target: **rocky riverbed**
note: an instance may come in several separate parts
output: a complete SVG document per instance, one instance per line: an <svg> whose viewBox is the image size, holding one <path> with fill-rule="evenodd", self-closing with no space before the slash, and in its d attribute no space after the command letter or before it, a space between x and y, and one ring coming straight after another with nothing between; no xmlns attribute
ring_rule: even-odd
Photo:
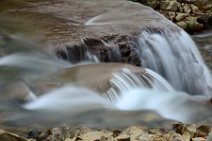
<svg viewBox="0 0 212 141"><path fill-rule="evenodd" d="M192 34L200 32L200 31L209 29L212 25L212 13L211 15L212 9L212 2L208 0L209 1L203 0L131 0L137 2L138 2L151 7L158 11L170 20L177 24L180 27L187 31L187 32Z"/></svg>
<svg viewBox="0 0 212 141"><path fill-rule="evenodd" d="M25 131L22 128L22 136L17 135L0 129L0 140L3 141L212 141L212 135L211 128L206 126L201 126L197 127L196 125L185 125L180 123L176 123L169 128L156 128L148 129L141 126L131 126L127 128L123 129L102 129L104 130L96 129L92 129L85 126L80 126L73 128L67 126L63 126L57 127L50 129L42 129L36 128Z"/></svg>

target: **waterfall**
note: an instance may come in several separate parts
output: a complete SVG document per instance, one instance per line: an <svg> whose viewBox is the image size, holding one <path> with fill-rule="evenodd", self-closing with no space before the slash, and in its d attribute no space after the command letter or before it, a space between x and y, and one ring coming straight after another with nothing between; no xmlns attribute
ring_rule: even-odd
<svg viewBox="0 0 212 141"><path fill-rule="evenodd" d="M152 71L148 69L146 69L146 73L142 74L135 74L130 71L130 70L125 68L120 72L118 72L114 73L112 78L110 81L111 88L104 94L103 95L111 101L115 103L118 98L119 100L119 96L127 91L137 88L149 89L161 91L166 91L173 92L174 90L170 84L163 78L159 75Z"/></svg>
<svg viewBox="0 0 212 141"><path fill-rule="evenodd" d="M140 35L138 49L140 53L143 68L115 63L112 66L101 63L94 64L90 63L84 64L82 63L74 65L60 60L42 52L30 50L30 52L18 51L12 50L3 54L0 59L0 79L0 88L1 92L0 105L1 115L5 123L12 123L23 125L28 125L34 123L42 123L50 124L66 122L69 123L102 123L108 125L114 126L122 124L127 126L132 123L139 123L143 120L141 116L143 112L148 111L155 112L164 118L188 123L199 122L209 122L206 124L212 124L210 117L212 116L211 109L211 105L207 103L209 99L207 96L211 97L211 76L210 72L205 65L195 45L189 36L183 31L176 33L171 32L153 33L146 31ZM18 83L22 81L27 90L28 94L21 101L16 99L16 97L8 97L4 86L11 83L3 84L6 81L12 82L19 89ZM34 79L39 82L49 82L60 83L57 87L46 92L37 94L34 85L36 85ZM90 82L97 87L103 83L106 85L106 91L95 90L91 87L83 85L85 81ZM87 61L94 61L98 62L97 58L87 51ZM64 73L66 76L60 76L61 72L69 71L75 75L70 77L74 80L67 81L69 73ZM21 95L21 92L15 93L16 89L12 90L13 86L8 88L17 95ZM90 80L95 77L96 83ZM153 120L148 124L158 122ZM75 81L80 77L81 81ZM86 78L86 75L92 76Z"/></svg>
<svg viewBox="0 0 212 141"><path fill-rule="evenodd" d="M193 95L206 95L211 98L212 79L211 74L209 70L205 64L195 44L189 36L188 34L183 31L177 32L176 33L167 31L159 33L151 33L147 31L142 32L139 38L139 43L138 48L140 51L140 58L143 66L155 71L164 77L176 90L183 91L187 92Z"/></svg>
<svg viewBox="0 0 212 141"><path fill-rule="evenodd" d="M206 117L210 117L212 114L210 110L212 105L207 105L197 100L191 95L184 93L175 91L162 77L151 71L148 71L142 75L134 74L129 69L124 69L114 74L110 82L114 84L112 87L114 91L110 90L110 92L119 92L119 95L110 95L114 93L100 94L86 88L72 85L67 85L54 90L43 95L33 101L28 102L21 106L27 111L14 115L4 121L7 122L16 121L21 125L30 124L27 122L30 118L30 123L43 123L54 124L55 122L84 123L111 125L115 127L120 125L124 126L128 126L129 123L137 123L141 121L141 117L139 118L131 117L138 111L141 113L147 110L151 110L155 111L165 118L190 123L196 121L204 121ZM131 115L122 119L123 113ZM201 111L205 111L201 114L197 114ZM150 122L149 125L154 124Z"/></svg>

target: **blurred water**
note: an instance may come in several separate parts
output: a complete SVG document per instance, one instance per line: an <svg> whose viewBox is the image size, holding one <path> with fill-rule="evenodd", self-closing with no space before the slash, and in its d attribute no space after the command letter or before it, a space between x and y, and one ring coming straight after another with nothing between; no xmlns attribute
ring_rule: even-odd
<svg viewBox="0 0 212 141"><path fill-rule="evenodd" d="M0 48L4 51L1 55L0 62L1 78L0 82L1 86L1 94L0 103L1 118L3 123L28 126L27 125L42 123L44 125L52 125L56 123L69 123L74 124L83 123L112 126L124 126L144 122L149 126L155 125L162 116L164 120L175 120L188 123L203 123L212 124L211 118L212 114L208 96L211 96L211 90L206 88L211 86L210 74L205 65L198 51L188 35L180 32L178 36L170 36L169 39L166 35L156 34L151 34L144 38L140 38L141 43L149 46L141 46L142 61L146 61L143 65L147 67L154 69L163 75L165 75L165 79L157 73L150 69L145 69L124 64L114 63L82 63L74 65L58 59L41 50L37 49L28 48L28 44L16 38L8 37L14 44L7 46L7 40L1 38L5 45ZM158 113L157 118L151 121L141 118L146 111L154 112ZM184 89L184 86L191 86L192 90L197 89L198 93L191 92L187 93L189 89ZM44 93L37 92L42 86L46 89ZM19 42L23 43L17 49L13 49ZM148 48L151 55L145 53ZM178 49L172 48L179 44ZM95 60L95 57L90 56L91 60ZM148 64L156 64L153 66L149 67ZM165 47L159 51L158 47ZM51 90L47 87L52 84ZM203 71L199 73L198 68ZM27 49L21 49L22 46ZM197 97L192 95L198 94ZM173 42L170 42L172 38Z"/></svg>
<svg viewBox="0 0 212 141"><path fill-rule="evenodd" d="M164 77L176 90L183 91L187 92L193 95L205 95L211 98L212 94L211 92L212 84L212 79L211 74L209 70L205 64L200 54L196 45L195 44L186 32L182 31L178 33L174 33L167 31L161 35L148 32L144 31L140 36L139 41L139 45L138 47L140 51L140 55L142 63L142 66L149 68L155 71Z"/></svg>

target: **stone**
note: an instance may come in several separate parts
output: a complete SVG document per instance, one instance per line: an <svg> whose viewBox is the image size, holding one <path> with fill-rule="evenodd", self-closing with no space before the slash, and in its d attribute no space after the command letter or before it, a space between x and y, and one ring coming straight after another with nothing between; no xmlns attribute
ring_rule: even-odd
<svg viewBox="0 0 212 141"><path fill-rule="evenodd" d="M160 1L156 0L149 0L148 5L149 6L153 8L154 9L160 9Z"/></svg>
<svg viewBox="0 0 212 141"><path fill-rule="evenodd" d="M188 13L192 12L191 11L190 5L189 4L185 4L184 6L183 4L183 12Z"/></svg>
<svg viewBox="0 0 212 141"><path fill-rule="evenodd" d="M68 139L68 138L63 141L76 141L73 139Z"/></svg>
<svg viewBox="0 0 212 141"><path fill-rule="evenodd" d="M169 135L169 140L174 141L184 141L183 137L179 134L177 133L171 133L170 137Z"/></svg>
<svg viewBox="0 0 212 141"><path fill-rule="evenodd" d="M112 135L114 138L120 135L121 131L117 130L114 130L113 133L113 135Z"/></svg>
<svg viewBox="0 0 212 141"><path fill-rule="evenodd" d="M115 138L117 141L130 141L131 139L130 135L125 134L121 134Z"/></svg>
<svg viewBox="0 0 212 141"><path fill-rule="evenodd" d="M127 35L130 37L132 35L137 37L140 34L141 30L145 30L146 28L155 29L160 29L162 30L165 26L167 29L180 30L174 24L170 22L163 16L156 11L151 8L147 7L143 5L123 0L99 0L98 2L91 0L86 0L86 2L83 0L60 0L52 2L53 1L46 1L44 2L35 0L26 1L20 5L17 5L11 8L11 7L5 10L3 15L0 15L1 25L9 26L8 28L19 30L15 31L11 34L19 33L23 33L22 34L45 44L45 49L49 50L52 52L56 52L63 49L68 46L71 48L77 47L78 49L74 50L80 53L81 49L80 48L84 41L83 39L89 38L98 39L105 36L109 37ZM175 0L170 3L171 8L176 10L178 5L176 0ZM109 47L105 44L101 47L107 50ZM37 28L37 32L35 34L34 27L35 24ZM8 19L11 24L9 25L7 23ZM97 55L98 50L94 50ZM16 29L17 24L20 28ZM61 54L65 55L66 54L60 52L60 56ZM99 18L95 18L96 15ZM154 0L152 1L154 4ZM72 52L73 54L76 52ZM106 54L106 58L108 57ZM96 26L94 25L99 24Z"/></svg>
<svg viewBox="0 0 212 141"><path fill-rule="evenodd" d="M208 135L211 130L209 126L205 126L203 125L197 128L197 136L200 137L204 137L208 136Z"/></svg>
<svg viewBox="0 0 212 141"><path fill-rule="evenodd" d="M196 125L192 124L188 124L190 125L185 125L184 129L185 127L185 132L188 132L190 134L191 138L194 137L195 134L197 130L195 129L197 129Z"/></svg>
<svg viewBox="0 0 212 141"><path fill-rule="evenodd" d="M185 131L182 136L184 140L185 141L190 141L192 137L188 131Z"/></svg>
<svg viewBox="0 0 212 141"><path fill-rule="evenodd" d="M0 130L0 141L27 141L27 139L18 135L12 133L2 130Z"/></svg>
<svg viewBox="0 0 212 141"><path fill-rule="evenodd" d="M182 13L183 12L183 8L181 4L179 3L177 7L177 12L181 12Z"/></svg>
<svg viewBox="0 0 212 141"><path fill-rule="evenodd" d="M191 5L191 9L193 14L195 14L201 11L199 9L196 5L192 4Z"/></svg>
<svg viewBox="0 0 212 141"><path fill-rule="evenodd" d="M152 135L146 134L148 133L145 133L141 134L136 138L137 140L146 141L150 141L152 139Z"/></svg>
<svg viewBox="0 0 212 141"><path fill-rule="evenodd" d="M80 137L82 140L89 141L99 140L104 136L106 138L110 137L111 135L112 137L112 133L108 131L91 131L84 134L81 134Z"/></svg>
<svg viewBox="0 0 212 141"><path fill-rule="evenodd" d="M176 12L178 8L179 4L177 1L173 0L169 1L170 0L164 0L166 1L162 1L161 4L161 10L175 11Z"/></svg>
<svg viewBox="0 0 212 141"><path fill-rule="evenodd" d="M175 18L177 22L179 22L183 20L184 18L189 16L189 14L187 13L177 13L177 16Z"/></svg>
<svg viewBox="0 0 212 141"><path fill-rule="evenodd" d="M201 137L196 137L198 138L193 138L190 140L195 141L206 141L206 139Z"/></svg>
<svg viewBox="0 0 212 141"><path fill-rule="evenodd" d="M188 28L187 27L187 23L183 21L178 22L176 24L180 27L184 29Z"/></svg>
<svg viewBox="0 0 212 141"><path fill-rule="evenodd" d="M169 17L168 18L173 21L174 21L175 17L176 17L176 13L174 12L168 12Z"/></svg>
<svg viewBox="0 0 212 141"><path fill-rule="evenodd" d="M130 136L132 140L135 139L140 135L144 133L144 131L138 127L134 126L130 127L124 130L122 133L129 135L130 135Z"/></svg>
<svg viewBox="0 0 212 141"><path fill-rule="evenodd" d="M155 135L154 137L153 135L152 141L169 141L167 137L160 135Z"/></svg>

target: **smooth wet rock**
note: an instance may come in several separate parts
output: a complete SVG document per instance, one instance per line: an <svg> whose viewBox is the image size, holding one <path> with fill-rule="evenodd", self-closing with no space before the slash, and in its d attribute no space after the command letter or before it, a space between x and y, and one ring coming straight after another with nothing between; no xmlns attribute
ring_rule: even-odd
<svg viewBox="0 0 212 141"><path fill-rule="evenodd" d="M52 2L47 0L43 1L31 0L27 0L23 3L15 5L4 10L4 14L0 15L1 21L0 27L4 27L7 26L8 28L4 29L7 33L10 28L15 30L10 32L13 34L21 33L23 35L43 43L47 46L44 48L60 57L67 60L72 61L75 63L90 58L87 54L91 52L91 56L94 55L98 56L100 61L108 62L110 61L117 62L132 63L135 65L141 65L136 54L136 49L130 48L130 43L134 39L126 40L131 37L135 39L140 35L141 31L148 30L152 32L157 31L162 31L164 28L175 31L181 30L177 26L169 21L151 8L124 0L86 0L86 2L83 0L60 0ZM122 54L113 54L114 50L121 50ZM126 52L123 46L127 47L127 50L130 50L130 54ZM120 40L123 36L128 38ZM35 32L34 27L37 27ZM8 25L8 20L10 24Z"/></svg>

